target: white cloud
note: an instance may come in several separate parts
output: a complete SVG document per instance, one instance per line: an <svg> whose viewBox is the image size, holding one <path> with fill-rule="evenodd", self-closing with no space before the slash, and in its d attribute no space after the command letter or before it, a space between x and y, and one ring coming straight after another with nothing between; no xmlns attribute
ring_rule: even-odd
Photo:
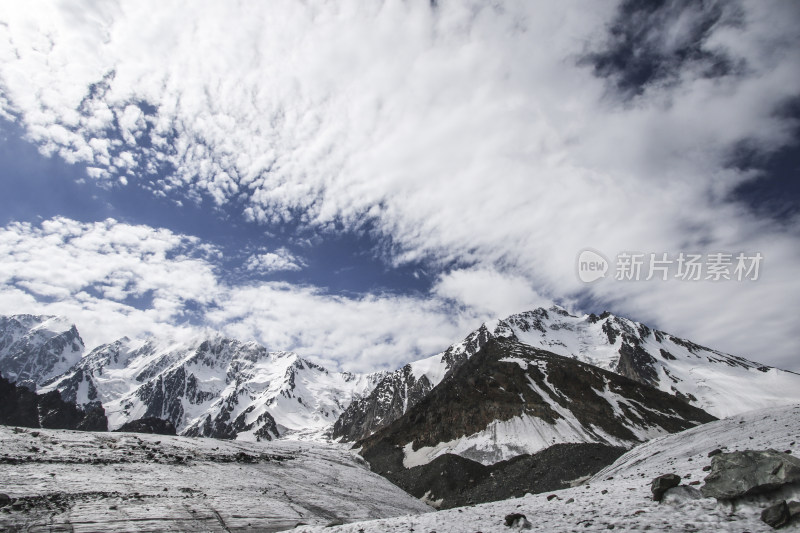
<svg viewBox="0 0 800 533"><path fill-rule="evenodd" d="M438 297L455 301L462 306L479 311L492 317L503 317L516 313L541 307L547 308L552 305L552 301L542 297L534 290L527 278L520 276L505 274L492 270L474 268L454 270L440 277L433 289L433 293Z"/></svg>
<svg viewBox="0 0 800 533"><path fill-rule="evenodd" d="M142 175L148 162L167 160L178 172L154 186L164 194L208 195L220 204L244 198L245 214L254 222L290 220L299 212L306 226L328 229L341 222L350 230L368 221L395 246L390 260L399 263L425 257L442 264L476 265L469 271L445 275L436 289L473 306L481 295L467 283L483 283L496 271L500 290L481 304L485 309L510 309L527 299L572 297L585 288L574 275L575 254L588 245L612 256L618 252L761 251L766 256L764 278L755 284L596 284L590 290L593 297L614 303L614 311L649 320L701 343L793 368L799 347L793 318L800 292L793 266L800 260L800 231L797 220L773 224L725 201L728 192L753 175L725 166L732 147L743 141L768 153L789 143L793 124L773 111L796 95L800 80L800 19L795 4L777 1L743 1L740 25L715 25L703 46L725 54L745 68L729 75L709 79L691 65L625 101L578 58L602 45L616 6L610 3L510 2L499 7L467 1L441 2L435 11L426 3L347 1L328 3L273 2L243 5L217 2L55 3L4 3L0 9L0 72L4 112L16 111L28 134L45 152L92 165L90 176L117 179L130 170ZM668 51L686 36L686 19L667 20L653 45ZM22 280L30 290L58 298L60 288ZM119 295L122 279L103 282L110 296ZM506 287L528 286L521 294Z"/></svg>
<svg viewBox="0 0 800 533"><path fill-rule="evenodd" d="M288 249L281 247L272 252L268 252L251 255L246 261L244 266L246 270L253 272L270 273L284 271L300 271L307 265L303 259L292 254Z"/></svg>
<svg viewBox="0 0 800 533"><path fill-rule="evenodd" d="M43 221L40 227L15 222L0 230L0 292L3 298L2 312L8 314L23 312L64 314L82 325L88 336L87 344L102 338L107 341L119 336L168 331L172 325L183 322L185 306L189 303L204 305L213 302L219 289L213 265L206 260L207 250L197 239L143 226L128 225L110 219L102 222L86 224L60 217ZM129 298L149 298L150 304L143 312L127 302Z"/></svg>
<svg viewBox="0 0 800 533"><path fill-rule="evenodd" d="M127 335L183 335L212 328L244 340L256 340L274 350L295 350L335 368L362 370L397 367L411 360L437 352L463 336L482 321L492 317L484 311L469 309L455 310L444 300L386 294L345 297L328 294L319 288L270 281L233 287L221 279L214 264L219 252L195 238L144 226L134 226L111 220L88 224L60 217L45 221L39 226L14 222L0 230L0 314L32 313L64 315L76 323L88 347ZM196 308L194 317L188 316L187 305ZM128 300L149 297L145 303Z"/></svg>

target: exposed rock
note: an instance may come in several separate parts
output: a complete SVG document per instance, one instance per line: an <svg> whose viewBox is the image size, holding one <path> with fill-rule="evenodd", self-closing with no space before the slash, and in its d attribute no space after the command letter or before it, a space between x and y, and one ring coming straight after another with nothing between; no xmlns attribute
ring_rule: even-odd
<svg viewBox="0 0 800 533"><path fill-rule="evenodd" d="M789 510L790 515L794 518L795 517L800 516L800 502L796 501L791 501L787 503Z"/></svg>
<svg viewBox="0 0 800 533"><path fill-rule="evenodd" d="M680 484L681 478L679 475L671 473L672 474L666 474L656 477L651 483L651 488L652 496L654 501L661 501L666 491L671 488L676 487Z"/></svg>
<svg viewBox="0 0 800 533"><path fill-rule="evenodd" d="M554 445L534 455L523 455L488 466L453 454L445 454L424 465L406 469L402 466L402 451L395 448L386 448L383 452L368 456L371 469L379 473L407 492L417 497L439 502L437 509L447 509L475 503L480 503L563 489L570 487L570 481L594 474L617 459L625 449L598 444L582 444L570 443ZM548 499L558 498L555 494L551 494Z"/></svg>
<svg viewBox="0 0 800 533"><path fill-rule="evenodd" d="M713 457L711 473L705 478L705 484L700 490L705 497L714 497L718 499L732 499L744 496L769 492L787 484L800 482L800 459L774 450L759 451L755 450L747 450L728 453L723 453Z"/></svg>
<svg viewBox="0 0 800 533"><path fill-rule="evenodd" d="M421 401L439 383L432 383L426 375L416 376L411 363L385 376L368 395L354 400L341 415L334 425L331 437L345 441L355 441L366 437L395 421ZM467 336L462 342L452 345L444 352L433 357L445 366L447 372L451 372L461 365L484 346L492 336L486 326L482 325L479 329Z"/></svg>
<svg viewBox="0 0 800 533"><path fill-rule="evenodd" d="M526 528L530 527L530 523L527 520L525 515L520 513L512 513L505 516L505 525L508 527L522 527Z"/></svg>
<svg viewBox="0 0 800 533"><path fill-rule="evenodd" d="M785 500L781 500L781 501L763 510L761 514L761 520L774 528L779 528L789 523L791 517L788 506Z"/></svg>
<svg viewBox="0 0 800 533"><path fill-rule="evenodd" d="M708 457L712 457L721 453L722 453L722 450L719 448L717 448L708 453Z"/></svg>
<svg viewBox="0 0 800 533"><path fill-rule="evenodd" d="M7 505L11 502L11 498L6 494L2 493L0 493L0 507L3 507Z"/></svg>
<svg viewBox="0 0 800 533"><path fill-rule="evenodd" d="M168 435L176 435L176 431L174 425L168 420L152 417L147 417L127 422L115 431L122 432L129 432Z"/></svg>

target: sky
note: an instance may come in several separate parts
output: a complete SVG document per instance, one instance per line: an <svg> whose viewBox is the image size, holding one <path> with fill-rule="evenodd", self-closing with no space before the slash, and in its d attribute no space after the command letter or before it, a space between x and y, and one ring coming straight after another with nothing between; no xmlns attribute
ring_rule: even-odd
<svg viewBox="0 0 800 533"><path fill-rule="evenodd" d="M334 369L361 371L389 369L442 350L488 320L555 303L575 313L610 311L716 349L799 372L800 242L800 3L780 1L547 1L279 0L272 2L33 0L0 4L0 313L60 314L75 321L88 348L127 335L185 336L214 331L279 350L292 350Z"/></svg>

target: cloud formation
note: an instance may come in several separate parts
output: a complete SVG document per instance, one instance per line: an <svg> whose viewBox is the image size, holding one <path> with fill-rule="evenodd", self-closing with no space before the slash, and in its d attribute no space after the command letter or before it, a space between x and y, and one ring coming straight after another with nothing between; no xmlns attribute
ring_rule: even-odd
<svg viewBox="0 0 800 533"><path fill-rule="evenodd" d="M246 261L244 266L246 270L253 272L268 273L286 271L301 271L306 265L305 261L301 258L294 255L288 249L281 247L272 252L259 253L251 255Z"/></svg>
<svg viewBox="0 0 800 533"><path fill-rule="evenodd" d="M212 199L219 205L242 205L242 214L255 223L297 222L316 230L371 228L390 245L390 263L426 260L432 267L456 264L456 272L444 275L433 296L502 311L538 298L587 299L611 305L614 310L720 349L792 367L800 344L794 333L800 289L795 266L800 260L800 231L797 220L763 220L728 198L736 187L759 176L729 164L738 146L768 155L794 142L797 124L780 109L800 95L800 15L794 2L671 2L652 10L641 3L508 2L499 6L465 0L439 3L388 1L229 3L208 2L56 3L42 0L35 5L6 2L0 9L0 82L3 112L19 121L44 152L89 165L92 178L126 183L135 179L158 194ZM751 285L679 282L581 285L574 272L575 254L589 246L612 256L620 252L761 252L765 258L763 278ZM64 287L34 286L30 279L26 290L57 298ZM101 283L112 299L124 279ZM488 279L500 289L481 294ZM288 289L273 286L276 299ZM297 294L320 296L305 288Z"/></svg>
<svg viewBox="0 0 800 533"><path fill-rule="evenodd" d="M332 367L353 370L392 369L414 359L439 351L490 316L483 310L454 309L451 301L385 294L348 297L332 295L319 288L278 282L257 282L233 286L223 279L217 266L219 251L195 238L145 226L125 224L111 219L96 223L81 223L61 217L34 224L13 223L0 230L0 314L32 313L64 315L76 322L88 348L123 336L160 335L183 337L212 329L243 340L256 340L273 350L292 349Z"/></svg>

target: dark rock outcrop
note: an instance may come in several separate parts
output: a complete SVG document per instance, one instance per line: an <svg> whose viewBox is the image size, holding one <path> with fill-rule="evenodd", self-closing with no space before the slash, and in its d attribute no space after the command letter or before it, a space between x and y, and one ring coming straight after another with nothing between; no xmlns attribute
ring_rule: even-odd
<svg viewBox="0 0 800 533"><path fill-rule="evenodd" d="M370 467L407 492L440 509L444 509L523 496L527 493L539 493L571 487L570 482L592 475L611 463L624 453L625 449L598 444L556 444L536 454L526 454L488 466L453 454L445 454L424 465L406 469L402 465L402 452L391 448L382 461L375 457L370 458Z"/></svg>
<svg viewBox="0 0 800 533"><path fill-rule="evenodd" d="M42 396L24 387L19 387L10 382L0 375L0 424L36 428L59 429L70 429L86 431L107 431L108 427L107 419L102 405L97 402L78 407L75 403L63 401L58 391L50 391Z"/></svg>
<svg viewBox="0 0 800 533"><path fill-rule="evenodd" d="M711 470L701 490L704 496L725 500L770 492L790 483L800 483L800 459L788 454L772 450L747 450L715 455L712 460Z"/></svg>
<svg viewBox="0 0 800 533"><path fill-rule="evenodd" d="M125 432L144 433L166 435L176 435L176 430L171 421L153 417L147 417L127 422L115 431L120 432Z"/></svg>

